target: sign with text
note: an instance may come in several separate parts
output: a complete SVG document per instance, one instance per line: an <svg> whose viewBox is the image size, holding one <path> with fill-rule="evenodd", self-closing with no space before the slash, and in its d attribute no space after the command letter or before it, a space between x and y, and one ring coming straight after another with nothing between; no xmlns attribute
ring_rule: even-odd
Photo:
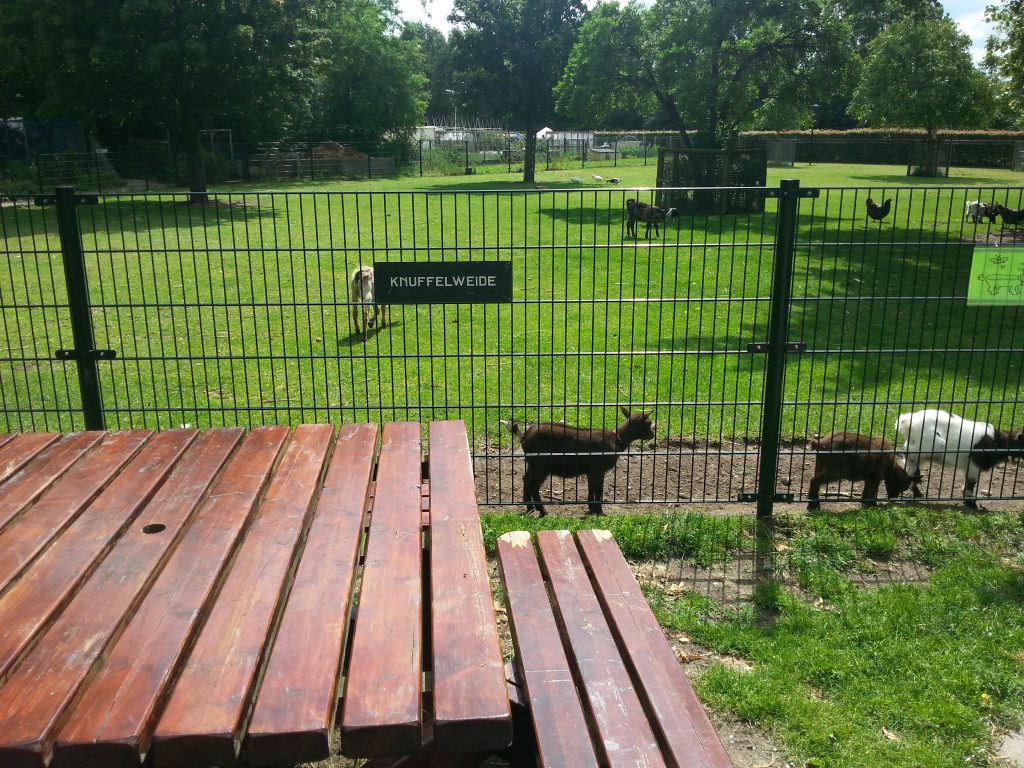
<svg viewBox="0 0 1024 768"><path fill-rule="evenodd" d="M1007 306L1024 304L1024 246L986 246L974 248L970 281L967 293L967 304L971 306Z"/></svg>
<svg viewBox="0 0 1024 768"><path fill-rule="evenodd" d="M512 301L512 263L507 261L452 262L374 262L375 303L386 304L508 303Z"/></svg>

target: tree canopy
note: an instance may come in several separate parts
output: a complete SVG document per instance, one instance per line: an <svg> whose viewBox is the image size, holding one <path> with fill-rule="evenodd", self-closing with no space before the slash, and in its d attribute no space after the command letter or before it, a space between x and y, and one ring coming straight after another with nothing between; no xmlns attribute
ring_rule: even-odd
<svg viewBox="0 0 1024 768"><path fill-rule="evenodd" d="M463 103L525 130L527 140L524 167L524 181L534 181L535 133L554 116L553 88L561 75L584 15L582 0L507 0L499 3L492 0L455 0L454 9L449 19L455 26L450 37L454 60L454 87Z"/></svg>
<svg viewBox="0 0 1024 768"><path fill-rule="evenodd" d="M658 0L650 7L634 1L622 8L615 2L599 4L585 24L556 91L560 112L576 120L604 119L619 109L639 109L649 116L660 110L687 143L718 146L742 129L792 126L808 119L812 104L831 92L847 71L849 30L833 7L819 0L716 0Z"/></svg>
<svg viewBox="0 0 1024 768"><path fill-rule="evenodd" d="M868 47L868 54L850 108L865 124L886 127L924 127L933 140L939 128L955 128L979 125L991 111L991 91L983 75L974 65L969 52L970 39L958 30L951 18L927 19L910 17L891 23Z"/></svg>
<svg viewBox="0 0 1024 768"><path fill-rule="evenodd" d="M1013 115L1017 124L1024 127L1024 0L1005 0L1000 3L987 6L986 17L994 26L994 34L989 38L986 48L986 65L999 76L1008 112Z"/></svg>

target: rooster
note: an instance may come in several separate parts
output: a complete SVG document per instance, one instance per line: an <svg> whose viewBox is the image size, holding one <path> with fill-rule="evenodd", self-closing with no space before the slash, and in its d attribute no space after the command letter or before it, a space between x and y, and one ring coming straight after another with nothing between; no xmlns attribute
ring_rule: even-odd
<svg viewBox="0 0 1024 768"><path fill-rule="evenodd" d="M891 207L891 198L884 201L881 205L877 204L869 197L866 202L867 212L868 217L876 221L881 221L889 214Z"/></svg>

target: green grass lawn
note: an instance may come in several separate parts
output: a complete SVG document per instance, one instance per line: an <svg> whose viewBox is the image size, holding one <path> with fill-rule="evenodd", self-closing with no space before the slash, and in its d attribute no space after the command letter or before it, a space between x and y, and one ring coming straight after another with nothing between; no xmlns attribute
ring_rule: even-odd
<svg viewBox="0 0 1024 768"><path fill-rule="evenodd" d="M719 440L758 434L765 358L745 352L749 342L766 340L776 204L769 200L763 213L683 216L650 241L625 237L623 201L653 183L653 164L541 172L533 186L503 174L304 185L276 193L233 185L216 206L196 207L168 195L109 197L80 210L98 348L117 349L118 360L99 364L109 426L291 422L323 420L466 417L476 439L497 434L499 417L563 419L586 424L612 424L618 402L653 408L662 435ZM1023 336L1020 309L964 306L973 226L963 222L963 201L980 196L1021 208L1021 174L989 171L925 181L904 176L900 167L815 165L770 170L770 185L787 176L826 190L801 204L790 337L808 344L809 353L789 358L783 432L794 439L844 426L885 432L908 401L947 404L1007 427L1021 420L1014 407L1021 380ZM0 208L4 333L0 340L6 429L72 427L74 372L51 360L54 349L72 346L66 316L64 291L53 209ZM348 331L346 281L353 267L376 260L510 258L514 267L514 303L502 306L395 306L393 325L363 342ZM867 221L862 209L867 196L894 197L893 214L881 225ZM619 187L592 180L591 173L621 178ZM572 175L585 180L581 189L567 183Z"/></svg>

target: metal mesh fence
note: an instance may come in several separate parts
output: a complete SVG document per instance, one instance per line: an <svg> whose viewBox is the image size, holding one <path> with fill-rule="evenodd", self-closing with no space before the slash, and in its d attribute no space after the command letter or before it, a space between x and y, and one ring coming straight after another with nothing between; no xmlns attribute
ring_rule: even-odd
<svg viewBox="0 0 1024 768"><path fill-rule="evenodd" d="M653 413L657 439L632 446L606 480L605 500L629 507L666 509L681 504L726 505L757 489L774 253L778 225L778 201L768 198L759 213L684 215L634 239L626 234L625 200L653 200L653 191L615 188L529 191L211 194L207 204L190 204L184 195L106 195L78 209L95 350L113 350L115 359L94 355L106 428L242 425L320 421L466 419L471 437L482 505L520 504L524 456L499 420L554 421L610 430L622 420L619 405ZM788 338L807 347L786 355L777 492L803 502L815 459L808 441L839 429L896 440L893 426L899 413L934 406L1007 429L1024 425L1020 399L1024 342L1020 305L976 307L966 304L972 252L979 245L1011 247L1022 239L1014 225L965 219L965 202L981 198L1020 210L1022 189L828 189L799 203ZM74 348L56 213L25 198L0 208L2 431L82 429L85 425L74 360L54 358L57 350ZM508 260L514 266L512 303L393 306L389 325L373 328L366 342L351 329L348 278L360 263L416 261ZM993 499L1024 498L1024 479L1010 462L983 476L979 491ZM543 489L546 504L580 506L587 498L586 478L555 479ZM933 464L922 487L929 499L958 499L960 480ZM845 482L826 487L825 501L850 500L861 489ZM880 223L866 216L866 198L893 200Z"/></svg>

